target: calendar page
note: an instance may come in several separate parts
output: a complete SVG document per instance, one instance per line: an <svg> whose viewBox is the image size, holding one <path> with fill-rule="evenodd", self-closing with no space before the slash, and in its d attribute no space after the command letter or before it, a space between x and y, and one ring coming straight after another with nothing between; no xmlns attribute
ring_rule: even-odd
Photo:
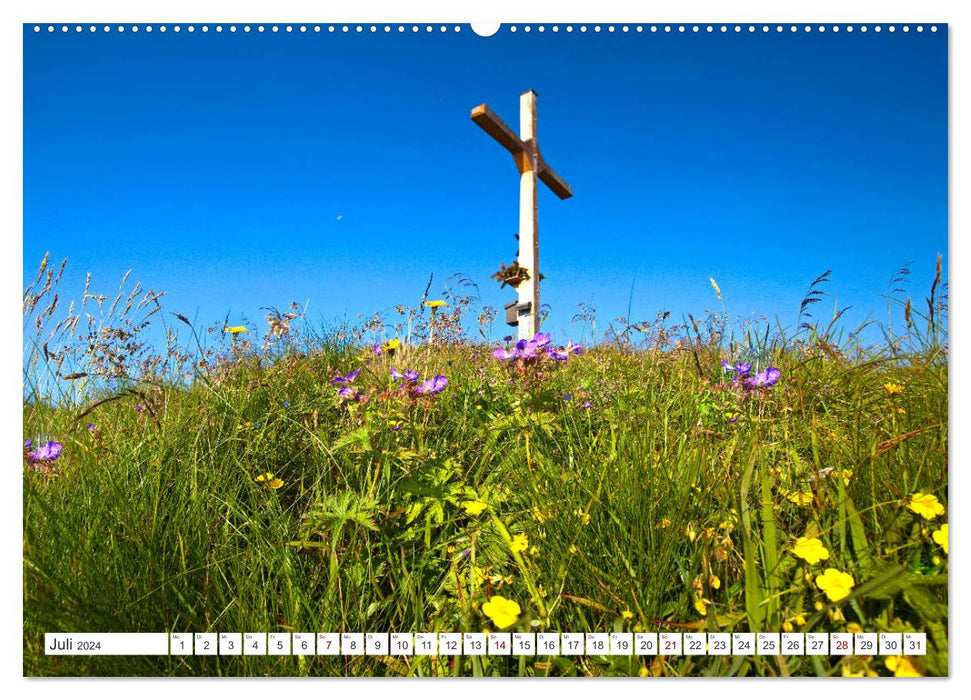
<svg viewBox="0 0 971 700"><path fill-rule="evenodd" d="M264 21L59 21L45 13L23 23L22 440L24 677L948 677L949 561L948 22L450 22L275 20L268 5Z"/></svg>

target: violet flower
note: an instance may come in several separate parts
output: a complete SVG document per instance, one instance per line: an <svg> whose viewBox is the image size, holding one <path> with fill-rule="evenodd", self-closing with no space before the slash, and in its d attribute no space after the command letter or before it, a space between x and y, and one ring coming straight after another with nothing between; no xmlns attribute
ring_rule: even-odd
<svg viewBox="0 0 971 700"><path fill-rule="evenodd" d="M408 381L413 383L417 381L419 377L419 372L413 369L411 370L406 370L403 374L404 379Z"/></svg>
<svg viewBox="0 0 971 700"><path fill-rule="evenodd" d="M31 463L54 461L59 457L63 449L62 443L54 441L49 441L46 445L40 446L37 450L28 452L27 459Z"/></svg>
<svg viewBox="0 0 971 700"><path fill-rule="evenodd" d="M353 382L356 378L361 370L361 368L349 373L345 376L338 376L332 379L331 384L335 385Z"/></svg>
<svg viewBox="0 0 971 700"><path fill-rule="evenodd" d="M96 426L93 422L89 422L86 427L87 431L92 432L96 430Z"/></svg>
<svg viewBox="0 0 971 700"><path fill-rule="evenodd" d="M382 354L382 347L380 343L377 343L372 346L372 353L377 356L381 356Z"/></svg>
<svg viewBox="0 0 971 700"><path fill-rule="evenodd" d="M403 375L397 370L395 366L391 366L390 371L390 375L393 380L398 380L403 379Z"/></svg>
<svg viewBox="0 0 971 700"><path fill-rule="evenodd" d="M432 379L427 379L417 388L417 393L422 394L437 394L444 390L449 381L444 375L437 375Z"/></svg>
<svg viewBox="0 0 971 700"><path fill-rule="evenodd" d="M342 398L352 399L357 397L357 390L351 387L347 386L342 386L338 392L338 396Z"/></svg>
<svg viewBox="0 0 971 700"><path fill-rule="evenodd" d="M509 351L503 348L496 348L493 352L494 357L499 360L506 361L517 357L517 350Z"/></svg>
<svg viewBox="0 0 971 700"><path fill-rule="evenodd" d="M746 379L746 386L752 388L769 387L777 383L781 376L781 372L778 368L768 367L764 370L757 373L754 377Z"/></svg>
<svg viewBox="0 0 971 700"><path fill-rule="evenodd" d="M33 440L29 438L24 442L24 448L25 450L29 450L32 446L33 444Z"/></svg>

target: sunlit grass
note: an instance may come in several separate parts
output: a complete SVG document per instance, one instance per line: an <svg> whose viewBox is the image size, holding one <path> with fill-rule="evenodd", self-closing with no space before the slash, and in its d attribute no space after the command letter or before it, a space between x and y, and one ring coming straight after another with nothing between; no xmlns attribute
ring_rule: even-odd
<svg viewBox="0 0 971 700"><path fill-rule="evenodd" d="M458 341L443 327L432 343L402 334L394 347L318 339L297 349L262 354L233 335L190 383L130 381L54 407L29 392L24 406L25 439L61 441L60 458L24 469L25 673L32 675L810 675L881 674L910 669L929 675L947 675L947 358L942 323L909 317L909 335L868 351L842 343L813 324L792 337L744 334L729 343L720 324L714 333L691 327L678 343L633 344L621 336L567 360L534 366L493 359L491 346ZM884 657L441 657L169 657L45 657L43 632L182 631L483 631L499 625L508 631L926 631L928 655L885 663ZM724 359L782 371L773 386L745 390L720 363ZM436 376L448 377L444 390L419 394L413 387ZM391 378L391 367L418 370L419 382ZM349 383L332 383L358 367L362 371Z"/></svg>

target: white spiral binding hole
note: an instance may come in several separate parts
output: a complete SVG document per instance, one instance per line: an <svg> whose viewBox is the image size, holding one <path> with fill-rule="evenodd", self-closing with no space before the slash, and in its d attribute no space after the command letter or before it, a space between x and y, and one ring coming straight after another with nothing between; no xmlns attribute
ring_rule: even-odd
<svg viewBox="0 0 971 700"><path fill-rule="evenodd" d="M472 32L483 37L491 36L503 30L511 34L522 33L603 33L653 33L708 34L733 32L739 34L764 34L785 32L798 33L801 27L804 33L846 32L877 33L887 32L893 34L937 32L938 25L864 25L629 25L527 25L472 24ZM326 25L326 33L364 34L397 33L461 33L461 25L417 25ZM264 32L279 33L322 33L325 29L320 25L243 25L200 25L199 33L239 33ZM154 32L196 33L197 25L155 25L87 25L88 33ZM33 25L33 33L69 33L72 28L68 25ZM85 25L73 25L75 33L84 33Z"/></svg>

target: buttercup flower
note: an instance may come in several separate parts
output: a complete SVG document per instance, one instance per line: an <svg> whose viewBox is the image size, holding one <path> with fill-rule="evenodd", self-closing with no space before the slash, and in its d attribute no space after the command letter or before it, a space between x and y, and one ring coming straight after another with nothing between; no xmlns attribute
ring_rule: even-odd
<svg viewBox="0 0 971 700"><path fill-rule="evenodd" d="M908 507L912 511L927 520L932 520L938 516L942 515L946 512L944 506L940 504L936 496L930 494L918 493L912 495Z"/></svg>
<svg viewBox="0 0 971 700"><path fill-rule="evenodd" d="M521 613L521 608L516 602L497 595L491 597L489 601L482 605L482 612L491 619L498 629L505 629L515 624L518 620Z"/></svg>
<svg viewBox="0 0 971 700"><path fill-rule="evenodd" d="M519 553L525 551L529 545L527 536L521 534L517 534L512 539L509 546L512 553Z"/></svg>
<svg viewBox="0 0 971 700"><path fill-rule="evenodd" d="M847 597L851 592L855 584L855 580L852 575L845 573L833 568L828 568L824 573L816 577L816 584L826 595L830 601L838 601Z"/></svg>
<svg viewBox="0 0 971 700"><path fill-rule="evenodd" d="M269 489L275 490L280 488L285 484L281 479L274 477L274 473L267 472L256 477L256 481L265 485Z"/></svg>
<svg viewBox="0 0 971 700"><path fill-rule="evenodd" d="M634 615L630 610L626 610L621 613L621 617L628 620L633 619Z"/></svg>
<svg viewBox="0 0 971 700"><path fill-rule="evenodd" d="M940 528L932 533L932 540L936 543L944 550L945 554L948 554L948 524L944 523Z"/></svg>
<svg viewBox="0 0 971 700"><path fill-rule="evenodd" d="M903 392L903 386L893 383L888 383L883 386L889 395L897 395Z"/></svg>
<svg viewBox="0 0 971 700"><path fill-rule="evenodd" d="M822 560L829 558L829 552L818 538L811 538L799 537L792 550L794 555L805 560L809 564L815 564Z"/></svg>
<svg viewBox="0 0 971 700"><path fill-rule="evenodd" d="M469 515L476 516L485 510L488 506L485 502L474 500L469 500L462 503L465 510Z"/></svg>
<svg viewBox="0 0 971 700"><path fill-rule="evenodd" d="M921 677L922 675L913 665L907 657L901 656L890 656L885 659L885 665L888 670L894 673L894 677Z"/></svg>

